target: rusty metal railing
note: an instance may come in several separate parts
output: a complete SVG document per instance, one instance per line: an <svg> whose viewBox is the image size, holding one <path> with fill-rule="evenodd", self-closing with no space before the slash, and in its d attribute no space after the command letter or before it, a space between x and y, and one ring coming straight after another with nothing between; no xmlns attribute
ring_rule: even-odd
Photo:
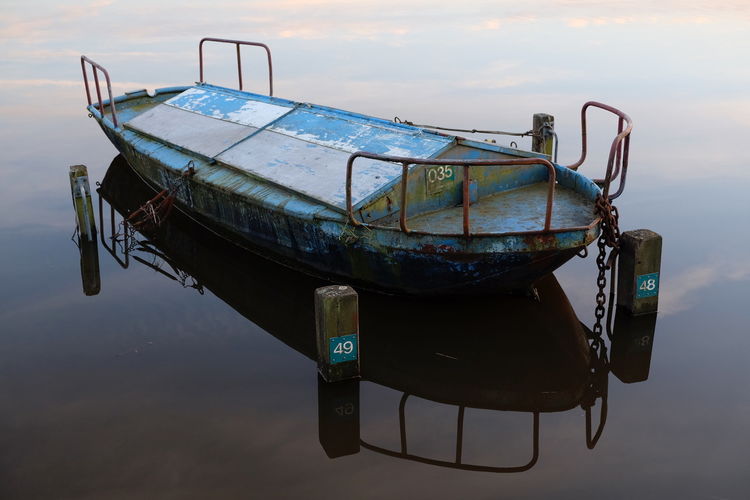
<svg viewBox="0 0 750 500"><path fill-rule="evenodd" d="M463 463L462 457L463 443L463 433L465 406L459 406L457 421L457 428L455 460L451 461L434 459L408 453L405 417L405 405L409 394L404 393L400 401L399 407L400 451L396 451L377 446L360 439L361 446L374 452L394 457L442 467L474 471L498 473L515 473L529 470L537 463L539 455L539 411L533 412L533 427L532 456L529 462L520 466L509 466L503 467L469 464Z"/></svg>
<svg viewBox="0 0 750 500"><path fill-rule="evenodd" d="M240 46L244 45L260 47L265 49L267 55L269 79L269 96L273 96L273 73L271 52L268 46L262 43L237 40L205 37L199 41L199 81L204 84L203 46L204 42L214 42L234 44L236 45L237 64L238 70L239 86L239 90L243 90L242 68L241 61Z"/></svg>
<svg viewBox="0 0 750 500"><path fill-rule="evenodd" d="M567 167L575 170L585 162L587 154L587 134L586 113L589 107L596 107L614 114L618 117L618 132L611 145L607 165L605 177L601 179L595 179L594 182L603 185L603 196L612 200L618 197L624 190L628 164L630 140L630 136L633 126L631 118L620 110L608 105L593 101L589 101L584 104L581 111L582 135L582 150L580 159ZM621 173L619 188L613 195L609 195L611 182L617 179Z"/></svg>
<svg viewBox="0 0 750 500"><path fill-rule="evenodd" d="M96 92L98 100L98 109L103 119L104 117L104 109L97 69L105 75L109 99L109 105L111 113L113 125L117 128L118 124L115 105L112 92L110 76L106 69L94 61L82 54L81 59L81 65L88 104L91 107L92 102L85 63L89 63L92 68L93 77L95 82Z"/></svg>
<svg viewBox="0 0 750 500"><path fill-rule="evenodd" d="M551 221L556 179L555 166L549 161L542 158L525 158L493 160L426 159L392 156L369 153L360 151L353 154L349 157L347 164L346 187L346 204L349 223L354 226L362 226L383 229L392 229L391 227L365 223L357 221L354 217L352 199L352 177L354 161L358 158L366 158L394 163L400 163L402 167L401 188L401 199L399 217L399 225L402 232L407 233L413 232L407 227L407 204L408 170L410 165L435 165L458 166L463 167L463 184L462 191L463 213L463 233L448 234L444 236L477 236L490 235L494 233L471 232L470 217L470 173L471 167L511 166L522 165L544 165L549 172L548 181L548 188L544 226L542 232L552 232ZM540 231L521 231L516 234L531 233L536 233Z"/></svg>

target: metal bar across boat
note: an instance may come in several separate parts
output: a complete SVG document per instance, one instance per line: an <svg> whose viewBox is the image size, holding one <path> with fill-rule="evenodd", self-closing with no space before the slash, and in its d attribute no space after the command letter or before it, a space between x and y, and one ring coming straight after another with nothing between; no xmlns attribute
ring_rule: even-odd
<svg viewBox="0 0 750 500"><path fill-rule="evenodd" d="M550 161L543 158L523 158L488 160L443 159L427 158L410 158L377 154L360 151L355 153L350 156L347 163L346 186L346 205L349 222L354 226L360 226L393 229L386 226L382 226L360 222L355 219L353 211L352 196L352 177L354 161L359 157L402 164L403 168L401 184L401 204L399 216L399 222L400 230L406 233L411 233L406 223L407 217L406 213L407 199L408 166L412 164L417 165L438 165L459 166L464 168L464 179L462 192L463 210L463 231L461 235L466 237L486 235L495 233L471 233L470 226L470 206L469 171L471 167L480 167L530 165L544 165L548 171L548 189L543 232L551 232L551 221L556 179L555 167ZM520 233L536 233L540 231L521 231Z"/></svg>

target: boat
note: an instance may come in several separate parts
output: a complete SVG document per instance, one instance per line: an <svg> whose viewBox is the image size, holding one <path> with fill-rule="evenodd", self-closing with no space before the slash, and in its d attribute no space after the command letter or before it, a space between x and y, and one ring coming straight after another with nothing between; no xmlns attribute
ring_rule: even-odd
<svg viewBox="0 0 750 500"><path fill-rule="evenodd" d="M632 120L620 110L593 101L582 107L582 155L574 165L562 166L544 153L530 152L329 107L273 97L273 72L270 48L258 42L205 38L199 42L200 77L196 85L136 91L113 97L108 70L88 57L80 56L89 112L137 174L194 219L235 242L282 264L339 282L394 293L437 295L464 293L528 292L535 281L582 251L599 235L602 218L595 210L597 199L611 200L620 195L625 185ZM618 119L618 129L611 146L604 179L596 181L576 171L587 158L586 117L592 107L608 111ZM239 90L207 84L203 72L203 45L207 42L229 43L237 46ZM258 47L268 55L269 94L243 91L240 46ZM109 99L103 99L99 74L104 78ZM95 99L91 98L89 67L93 76Z"/></svg>

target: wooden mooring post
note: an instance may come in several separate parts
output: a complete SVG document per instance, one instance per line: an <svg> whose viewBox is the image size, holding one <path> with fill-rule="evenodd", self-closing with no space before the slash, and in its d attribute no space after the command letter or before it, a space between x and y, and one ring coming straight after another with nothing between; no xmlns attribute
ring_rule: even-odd
<svg viewBox="0 0 750 500"><path fill-rule="evenodd" d="M336 285L315 289L315 306L318 370L326 382L335 382L360 377L359 353L360 352L359 339L358 296L355 290L348 286Z"/></svg>
<svg viewBox="0 0 750 500"><path fill-rule="evenodd" d="M91 296L96 295L100 292L101 286L101 282L98 253L98 244L96 240L87 241L81 238L79 242L80 260L80 267L83 289L85 296Z"/></svg>
<svg viewBox="0 0 750 500"><path fill-rule="evenodd" d="M554 116L542 113L533 114L533 123L532 130L534 134L532 137L532 151L545 154L552 158L553 154L554 124Z"/></svg>
<svg viewBox="0 0 750 500"><path fill-rule="evenodd" d="M648 229L640 229L621 233L620 244L617 294L617 304L633 315L656 313L658 309L658 299L660 280L660 268L662 244L662 236Z"/></svg>
<svg viewBox="0 0 750 500"><path fill-rule="evenodd" d="M355 454L360 451L360 414L359 379L352 379L335 382L328 382L318 375L318 397L319 441L327 456L333 458Z"/></svg>
<svg viewBox="0 0 750 500"><path fill-rule="evenodd" d="M75 165L69 167L69 175L70 185L73 203L76 214L76 221L82 239L89 241L95 241L96 235L96 227L87 169L86 165Z"/></svg>
<svg viewBox="0 0 750 500"><path fill-rule="evenodd" d="M610 357L610 369L624 383L635 383L647 380L649 375L657 317L657 313L634 315L622 307L617 307L614 323Z"/></svg>

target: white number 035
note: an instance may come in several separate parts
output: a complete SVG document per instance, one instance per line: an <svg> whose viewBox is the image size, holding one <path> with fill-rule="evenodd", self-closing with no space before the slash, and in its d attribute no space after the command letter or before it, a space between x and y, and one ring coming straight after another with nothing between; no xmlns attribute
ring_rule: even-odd
<svg viewBox="0 0 750 500"><path fill-rule="evenodd" d="M439 166L428 170L427 174L429 183L432 183L437 181L441 181L453 177L453 167L449 166Z"/></svg>

